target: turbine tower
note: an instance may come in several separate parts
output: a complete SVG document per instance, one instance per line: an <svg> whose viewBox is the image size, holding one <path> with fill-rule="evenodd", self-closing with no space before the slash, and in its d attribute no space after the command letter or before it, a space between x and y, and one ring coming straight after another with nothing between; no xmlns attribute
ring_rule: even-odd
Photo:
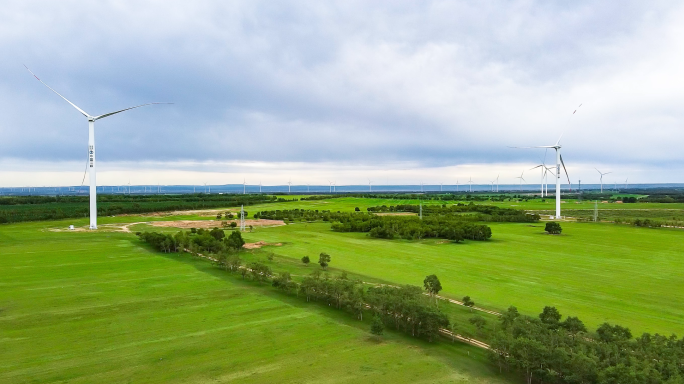
<svg viewBox="0 0 684 384"><path fill-rule="evenodd" d="M601 185L600 189L601 193L603 192L602 185L602 180L603 176L609 174L613 172L609 172L603 173L596 168L595 168L600 175L600 185Z"/></svg>
<svg viewBox="0 0 684 384"><path fill-rule="evenodd" d="M470 192L472 192L472 180L470 176L469 178L469 182L468 182L470 185Z"/></svg>
<svg viewBox="0 0 684 384"><path fill-rule="evenodd" d="M368 180L369 184L369 192L372 192L372 182L369 178Z"/></svg>
<svg viewBox="0 0 684 384"><path fill-rule="evenodd" d="M561 207L560 209L561 201L560 176L560 169L561 165L562 165L568 179L568 183L570 184L570 180L560 152L561 147L560 143L561 135L555 144L550 146L523 147L511 147L514 148L537 148L554 149L556 153L556 170L555 174L556 182L556 213L555 218L560 220L561 214Z"/></svg>
<svg viewBox="0 0 684 384"><path fill-rule="evenodd" d="M96 116L90 115L50 87L36 76L27 66L24 67L40 82L55 93L72 106L87 118L89 124L88 149L88 165L90 184L89 193L90 191L90 201L89 205L90 211L90 223L89 228L93 230L97 229L97 208L96 171L94 129L94 122L101 119L132 109L154 104L173 104L171 103L162 103L156 102L143 104L112 112ZM130 186L129 188L129 195L130 193Z"/></svg>

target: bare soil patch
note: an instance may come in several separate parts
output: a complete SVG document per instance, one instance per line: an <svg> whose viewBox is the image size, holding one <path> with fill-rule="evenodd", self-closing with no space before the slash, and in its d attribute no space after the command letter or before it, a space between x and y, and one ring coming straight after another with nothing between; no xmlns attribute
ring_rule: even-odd
<svg viewBox="0 0 684 384"><path fill-rule="evenodd" d="M382 212L380 213L376 213L376 215L381 216L415 216L418 214L411 212Z"/></svg>
<svg viewBox="0 0 684 384"><path fill-rule="evenodd" d="M160 227L171 227L187 229L192 228L198 228L209 229L217 227L222 228L222 220L179 220L177 221L157 221L149 223L153 226ZM284 221L280 220L254 219L248 219L244 221L247 227L252 226L259 226L263 227L270 226L276 226L285 225ZM236 220L223 220L229 222Z"/></svg>
<svg viewBox="0 0 684 384"><path fill-rule="evenodd" d="M245 243L242 248L249 249L257 249L262 247L263 246L282 246L282 243L267 243L263 241L257 241L259 242L251 243Z"/></svg>

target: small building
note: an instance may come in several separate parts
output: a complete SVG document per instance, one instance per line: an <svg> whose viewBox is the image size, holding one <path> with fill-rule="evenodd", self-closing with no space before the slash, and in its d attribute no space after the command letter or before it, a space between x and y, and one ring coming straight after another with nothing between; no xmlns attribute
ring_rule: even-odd
<svg viewBox="0 0 684 384"><path fill-rule="evenodd" d="M75 230L74 225L69 225L69 230L74 230L74 228Z"/></svg>

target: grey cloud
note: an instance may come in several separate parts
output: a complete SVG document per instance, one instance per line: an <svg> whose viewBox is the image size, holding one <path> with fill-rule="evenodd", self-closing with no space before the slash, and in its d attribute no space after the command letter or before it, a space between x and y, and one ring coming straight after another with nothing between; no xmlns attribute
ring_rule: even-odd
<svg viewBox="0 0 684 384"><path fill-rule="evenodd" d="M97 141L101 160L153 161L210 160L378 163L407 160L437 166L472 162L535 161L540 154L506 149L507 145L548 144L564 130L567 157L579 162L641 162L653 164L680 164L684 158L676 143L682 141L681 80L676 64L681 64L683 46L670 47L682 7L673 2L489 2L210 2L7 2L0 17L0 50L7 53L0 58L0 101L5 107L0 117L0 157L53 161L74 161L83 157L87 136L85 119L28 75L20 64L25 61L44 80L87 111L101 113L147 101L174 101L175 105L148 107L98 122ZM582 101L586 105L566 124L567 115Z"/></svg>

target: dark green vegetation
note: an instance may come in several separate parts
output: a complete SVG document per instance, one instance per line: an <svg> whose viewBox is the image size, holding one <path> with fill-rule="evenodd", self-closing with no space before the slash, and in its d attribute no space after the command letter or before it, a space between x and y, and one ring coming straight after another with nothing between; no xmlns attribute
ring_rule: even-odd
<svg viewBox="0 0 684 384"><path fill-rule="evenodd" d="M222 382L240 383L323 382L329 381L353 383L477 382L498 383L513 382L490 367L484 351L463 344L429 343L395 332L385 332L380 340L369 335L370 319L360 321L344 312L324 305L312 304L267 285L219 269L207 262L191 256L159 252L143 244L131 233L106 232L50 232L46 228L67 226L65 222L11 224L0 227L0 352L0 383L48 382L91 383L127 382L164 383L193 383ZM265 259L263 253L240 252L246 256ZM317 265L305 267L298 259L295 264L303 268L321 268ZM130 221L140 221L141 217L131 217ZM260 262L270 267L269 261Z"/></svg>
<svg viewBox="0 0 684 384"><path fill-rule="evenodd" d="M287 200L274 196L262 195L194 194L192 195L98 195L98 216L108 216L122 214L137 214L141 213L214 208L225 207L236 207L243 205L259 204ZM0 223L5 223L85 217L89 214L89 196L24 196L22 197L6 197L0 198Z"/></svg>
<svg viewBox="0 0 684 384"><path fill-rule="evenodd" d="M557 222L547 222L545 225L545 231L550 234L561 234L562 230L561 225Z"/></svg>
<svg viewBox="0 0 684 384"><path fill-rule="evenodd" d="M562 316L555 307L545 307L542 313L536 318L520 315L515 307L510 307L500 320L501 326L495 333L491 345L490 358L502 370L514 369L525 374L528 383L621 383L662 383L675 384L684 383L684 340L674 336L653 335L646 333L634 340L629 329L617 325L603 324L593 333L589 333L581 320L571 316L560 322Z"/></svg>

